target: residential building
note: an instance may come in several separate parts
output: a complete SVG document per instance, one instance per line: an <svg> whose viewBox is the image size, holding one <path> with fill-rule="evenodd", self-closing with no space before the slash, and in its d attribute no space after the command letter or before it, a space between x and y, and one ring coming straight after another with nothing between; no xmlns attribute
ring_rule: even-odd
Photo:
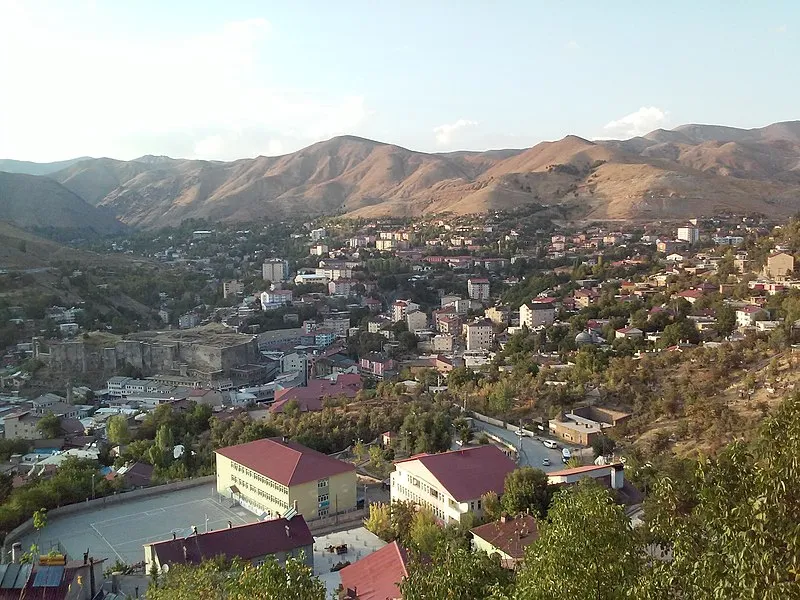
<svg viewBox="0 0 800 600"><path fill-rule="evenodd" d="M466 350L485 350L491 348L493 340L493 330L491 321L484 319L467 324L466 329Z"/></svg>
<svg viewBox="0 0 800 600"><path fill-rule="evenodd" d="M38 429L38 424L43 415L34 414L33 410L20 410L4 416L4 439L19 439L34 440L41 439L42 436Z"/></svg>
<svg viewBox="0 0 800 600"><path fill-rule="evenodd" d="M239 502L242 506L262 517L282 516L293 508L307 520L311 520L356 508L356 473L355 466L310 449L294 442L278 438L269 438L216 450L217 492Z"/></svg>
<svg viewBox="0 0 800 600"><path fill-rule="evenodd" d="M586 308L599 302L600 298L600 293L593 289L579 289L574 292L575 305L580 308Z"/></svg>
<svg viewBox="0 0 800 600"><path fill-rule="evenodd" d="M319 241L327 236L327 232L325 228L317 228L310 231L310 237L312 241Z"/></svg>
<svg viewBox="0 0 800 600"><path fill-rule="evenodd" d="M778 252L769 256L763 273L768 277L780 279L785 278L794 272L794 259L793 255L783 252Z"/></svg>
<svg viewBox="0 0 800 600"><path fill-rule="evenodd" d="M481 301L487 301L490 297L490 283L488 279L484 278L469 278L467 282L468 295L470 299Z"/></svg>
<svg viewBox="0 0 800 600"><path fill-rule="evenodd" d="M643 331L635 327L624 327L626 328L617 329L615 332L615 339L630 339L635 340L643 338Z"/></svg>
<svg viewBox="0 0 800 600"><path fill-rule="evenodd" d="M338 337L346 338L350 327L350 317L328 317L323 320L322 328L331 330Z"/></svg>
<svg viewBox="0 0 800 600"><path fill-rule="evenodd" d="M278 290L269 290L261 293L260 300L262 306L262 310L271 310L285 305L293 301L293 291L280 289Z"/></svg>
<svg viewBox="0 0 800 600"><path fill-rule="evenodd" d="M294 386L274 391L274 402L269 408L270 413L275 414L282 413L289 402L296 402L299 412L310 412L322 410L326 398L344 397L350 399L354 398L363 386L360 374L340 374L335 377L322 379L310 379L305 386Z"/></svg>
<svg viewBox="0 0 800 600"><path fill-rule="evenodd" d="M420 330L426 329L428 322L427 316L424 312L417 310L407 312L405 317L408 331L414 333Z"/></svg>
<svg viewBox="0 0 800 600"><path fill-rule="evenodd" d="M187 313L179 316L179 329L187 329L198 326L200 323L200 316L194 313Z"/></svg>
<svg viewBox="0 0 800 600"><path fill-rule="evenodd" d="M604 465L590 465L577 467L554 471L548 473L548 483L551 485L573 485L587 477L592 478L614 490L621 490L625 487L624 476L624 465L620 463L613 463Z"/></svg>
<svg viewBox="0 0 800 600"><path fill-rule="evenodd" d="M289 281L289 262L279 258L266 259L262 266L262 279L273 283Z"/></svg>
<svg viewBox="0 0 800 600"><path fill-rule="evenodd" d="M329 246L325 244L318 244L311 247L308 253L313 256L324 256L328 254L329 250Z"/></svg>
<svg viewBox="0 0 800 600"><path fill-rule="evenodd" d="M695 244L699 241L700 231L696 225L691 224L687 224L677 229L677 240L685 242L689 244Z"/></svg>
<svg viewBox="0 0 800 600"><path fill-rule="evenodd" d="M500 324L507 325L509 322L509 312L508 308L504 307L490 307L484 310L484 316L491 321L496 324Z"/></svg>
<svg viewBox="0 0 800 600"><path fill-rule="evenodd" d="M392 305L392 315L391 313L392 322L398 322L404 320L407 313L420 309L420 305L409 300L397 300Z"/></svg>
<svg viewBox="0 0 800 600"><path fill-rule="evenodd" d="M232 280L223 282L223 296L225 299L239 295L241 295L244 291L244 284L240 281L236 280Z"/></svg>
<svg viewBox="0 0 800 600"><path fill-rule="evenodd" d="M395 376L398 370L398 365L396 361L381 354L375 353L360 357L359 365L361 374L381 380Z"/></svg>
<svg viewBox="0 0 800 600"><path fill-rule="evenodd" d="M615 426L628 420L631 415L621 411L595 406L588 406L572 410L572 412L555 419L550 420L549 425L550 433L554 436L574 444L589 446L598 437L610 431Z"/></svg>
<svg viewBox="0 0 800 600"><path fill-rule="evenodd" d="M554 303L551 299L545 300L534 299L533 301L524 304L520 306L520 326L525 326L530 330L542 326L548 326L553 324L555 319L555 308Z"/></svg>
<svg viewBox="0 0 800 600"><path fill-rule="evenodd" d="M334 279L328 283L328 292L330 295L345 296L353 295L353 287L357 282L351 279L341 278L343 279Z"/></svg>
<svg viewBox="0 0 800 600"><path fill-rule="evenodd" d="M313 537L304 518L300 514L287 519L281 518L234 526L229 524L227 528L204 532L195 532L188 536L159 542L144 544L145 572L149 572L154 565L160 571L165 565L186 564L198 565L205 560L210 560L221 556L228 560L238 558L256 565L263 563L268 557L272 557L282 564L290 557L298 557L302 555L305 563L313 569Z"/></svg>
<svg viewBox="0 0 800 600"><path fill-rule="evenodd" d="M294 281L296 285L312 285L314 284L327 286L329 282L329 279L323 275L320 275L316 273L300 273L295 276Z"/></svg>
<svg viewBox="0 0 800 600"><path fill-rule="evenodd" d="M485 552L490 555L498 555L504 567L514 569L524 560L526 548L538 539L539 532L536 519L530 514L515 516L504 516L499 519L471 529L472 537L472 545L475 550Z"/></svg>
<svg viewBox="0 0 800 600"><path fill-rule="evenodd" d="M344 266L328 266L324 267L319 267L315 269L316 274L324 277L330 280L351 279L353 273L352 268Z"/></svg>
<svg viewBox="0 0 800 600"><path fill-rule="evenodd" d="M409 559L407 551L394 540L389 544L356 562L345 567L339 572L342 586L341 600L398 600L403 597L398 584L409 575L408 568Z"/></svg>
<svg viewBox="0 0 800 600"><path fill-rule="evenodd" d="M768 312L759 306L753 305L746 305L736 309L736 319L738 327L751 327L755 325L756 321L761 320L768 320Z"/></svg>
<svg viewBox="0 0 800 600"><path fill-rule="evenodd" d="M429 508L439 521L446 523L460 522L464 515L472 511L477 517L483 516L482 496L491 490L502 496L506 475L516 468L516 464L494 445L482 445L438 454L422 454L402 460L395 461L395 471L391 473L390 482L391 501L408 501Z"/></svg>

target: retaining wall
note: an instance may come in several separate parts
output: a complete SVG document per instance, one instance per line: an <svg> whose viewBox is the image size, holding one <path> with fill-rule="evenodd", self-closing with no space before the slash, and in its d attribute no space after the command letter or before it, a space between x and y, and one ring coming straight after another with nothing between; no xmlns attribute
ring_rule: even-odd
<svg viewBox="0 0 800 600"><path fill-rule="evenodd" d="M54 508L47 511L48 520L54 519L60 516L95 510L111 505L123 503L148 497L157 496L189 488L210 484L216 482L216 475L210 475L161 485L124 492L104 497ZM14 542L34 530L32 517L8 533L3 543L1 559L4 563L10 554L11 546Z"/></svg>

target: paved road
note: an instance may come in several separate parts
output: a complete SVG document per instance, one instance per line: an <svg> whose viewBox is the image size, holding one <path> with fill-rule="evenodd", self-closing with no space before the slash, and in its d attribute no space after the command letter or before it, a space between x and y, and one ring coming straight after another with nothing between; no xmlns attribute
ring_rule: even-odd
<svg viewBox="0 0 800 600"><path fill-rule="evenodd" d="M554 450L546 448L541 441L549 438L541 437L532 438L523 436L520 457L520 465L538 468L547 472L559 470L563 468L561 448L568 447L574 452L581 450L577 447L558 441L559 448ZM515 432L473 419L476 428L497 436L519 448L520 448L520 439ZM550 458L550 465L545 467L542 463L545 458Z"/></svg>

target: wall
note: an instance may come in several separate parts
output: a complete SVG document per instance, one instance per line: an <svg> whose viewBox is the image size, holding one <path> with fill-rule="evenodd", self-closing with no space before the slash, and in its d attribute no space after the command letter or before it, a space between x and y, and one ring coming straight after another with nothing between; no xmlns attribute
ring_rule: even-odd
<svg viewBox="0 0 800 600"><path fill-rule="evenodd" d="M118 504L149 497L163 495L176 491L213 483L216 478L212 475L155 486L117 494L105 497L55 508L48 511L48 520L56 519L60 516L92 511L113 504ZM10 550L13 543L33 530L33 522L31 518L14 529L7 535L3 543L1 559L5 562L10 555Z"/></svg>
<svg viewBox="0 0 800 600"><path fill-rule="evenodd" d="M355 468L353 470L330 477L329 484L326 488L318 488L317 480L290 487L289 497L291 506L296 501L298 505L298 510L307 521L318 518L319 503L318 499L319 495L327 493L329 497L329 503L328 508L331 514L356 509L357 479Z"/></svg>

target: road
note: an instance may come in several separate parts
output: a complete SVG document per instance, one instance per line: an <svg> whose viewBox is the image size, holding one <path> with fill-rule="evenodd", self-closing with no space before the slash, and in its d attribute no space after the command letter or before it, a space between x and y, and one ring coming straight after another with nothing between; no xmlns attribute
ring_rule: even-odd
<svg viewBox="0 0 800 600"><path fill-rule="evenodd" d="M548 449L542 444L542 440L551 438L541 437L532 438L523 436L519 465L524 466L531 466L549 472L563 469L561 449L566 446L575 453L581 453L586 450L576 446L565 444L561 441L557 441L559 449ZM520 449L520 439L516 432L479 421L476 418L473 422L476 429L485 431L503 439ZM550 458L550 465L545 467L542 463L545 458Z"/></svg>

